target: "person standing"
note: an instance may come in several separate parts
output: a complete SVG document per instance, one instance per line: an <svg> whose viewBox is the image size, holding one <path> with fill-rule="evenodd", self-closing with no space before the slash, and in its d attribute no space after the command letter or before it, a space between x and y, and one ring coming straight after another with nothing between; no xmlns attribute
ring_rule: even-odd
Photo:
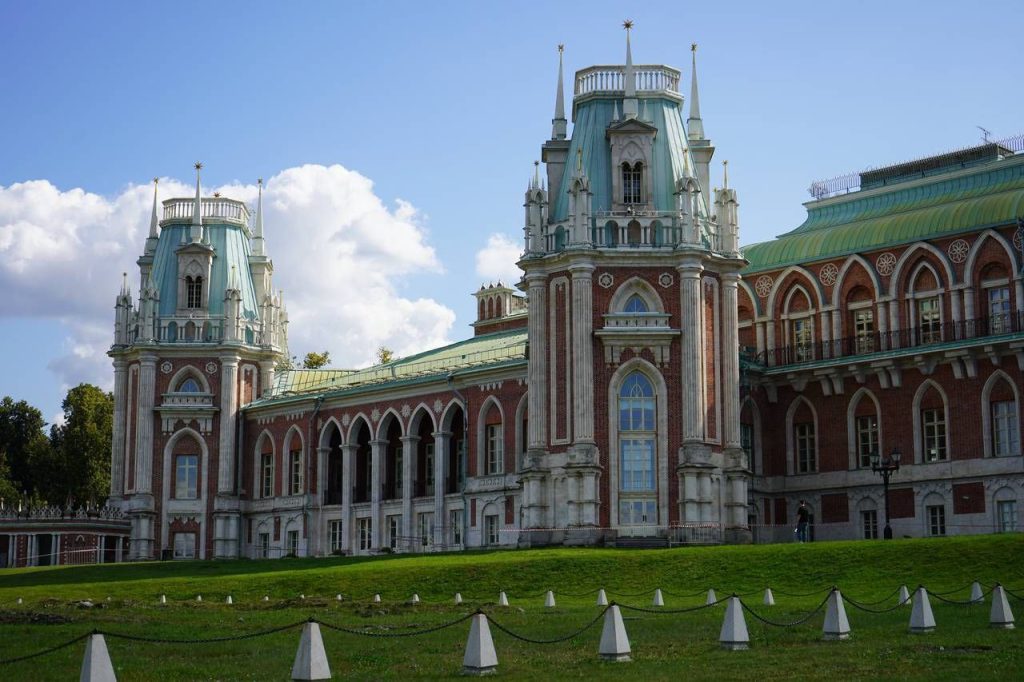
<svg viewBox="0 0 1024 682"><path fill-rule="evenodd" d="M799 542L803 543L807 541L807 531L810 515L809 510L804 500L800 500L799 506L797 512L797 538Z"/></svg>

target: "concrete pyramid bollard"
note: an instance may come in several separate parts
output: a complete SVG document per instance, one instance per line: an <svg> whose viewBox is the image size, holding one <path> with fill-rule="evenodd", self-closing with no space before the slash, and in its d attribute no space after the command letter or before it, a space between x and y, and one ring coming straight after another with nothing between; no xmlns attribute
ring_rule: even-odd
<svg viewBox="0 0 1024 682"><path fill-rule="evenodd" d="M773 593L770 587L765 589L763 600L763 604L767 606L774 606L775 602Z"/></svg>
<svg viewBox="0 0 1024 682"><path fill-rule="evenodd" d="M1015 629L1014 617L1007 599L1005 590L998 582L993 589L992 596L992 606L990 612L990 626L994 628L1009 629Z"/></svg>
<svg viewBox="0 0 1024 682"><path fill-rule="evenodd" d="M265 595L262 599L263 602L269 602L269 596Z"/></svg>
<svg viewBox="0 0 1024 682"><path fill-rule="evenodd" d="M457 592L455 595L454 600L455 605L459 605L463 603L463 599L461 593Z"/></svg>
<svg viewBox="0 0 1024 682"><path fill-rule="evenodd" d="M548 590L546 594L545 599L545 607L549 608L553 608L556 604L555 597L553 591Z"/></svg>
<svg viewBox="0 0 1024 682"><path fill-rule="evenodd" d="M88 637L80 673L80 682L116 682L116 678L105 640L102 634L93 634Z"/></svg>
<svg viewBox="0 0 1024 682"><path fill-rule="evenodd" d="M659 607L664 606L664 600L662 592L660 588L656 588L654 596L652 602L652 606Z"/></svg>
<svg viewBox="0 0 1024 682"><path fill-rule="evenodd" d="M343 599L342 595L339 593L337 594L336 595L336 601L342 601Z"/></svg>
<svg viewBox="0 0 1024 682"><path fill-rule="evenodd" d="M626 662L630 661L631 648L619 607L613 604L605 611L605 615L599 649L599 656L606 661Z"/></svg>
<svg viewBox="0 0 1024 682"><path fill-rule="evenodd" d="M375 603L381 603L381 599L380 594L375 594L373 597L372 602Z"/></svg>
<svg viewBox="0 0 1024 682"><path fill-rule="evenodd" d="M732 650L744 650L749 649L749 635L740 598L734 595L728 599L726 612L719 638L720 645L723 649Z"/></svg>
<svg viewBox="0 0 1024 682"><path fill-rule="evenodd" d="M412 604L416 604L420 603L420 598L418 594L419 593L414 593L410 599L409 603Z"/></svg>
<svg viewBox="0 0 1024 682"><path fill-rule="evenodd" d="M233 603L233 597L230 595L228 595L225 600L226 605L232 605Z"/></svg>
<svg viewBox="0 0 1024 682"><path fill-rule="evenodd" d="M710 605L714 604L719 601L713 588L709 588L706 599L705 605Z"/></svg>
<svg viewBox="0 0 1024 682"><path fill-rule="evenodd" d="M16 601L16 603L20 605L23 604L23 598L19 597L18 597Z"/></svg>
<svg viewBox="0 0 1024 682"><path fill-rule="evenodd" d="M969 600L972 604L984 602L984 595L980 584L978 581L974 581L971 586L970 598Z"/></svg>
<svg viewBox="0 0 1024 682"><path fill-rule="evenodd" d="M486 614L478 613L472 617L470 631L467 639L463 663L463 674L472 675L483 675L495 672L498 662Z"/></svg>
<svg viewBox="0 0 1024 682"><path fill-rule="evenodd" d="M602 587L598 592L596 603L597 606L607 606L608 604L607 596L605 591Z"/></svg>
<svg viewBox="0 0 1024 682"><path fill-rule="evenodd" d="M833 588L829 596L823 628L823 639L828 640L843 640L850 638L850 627L841 593L837 588Z"/></svg>
<svg viewBox="0 0 1024 682"><path fill-rule="evenodd" d="M161 604L165 604L167 603L166 596L162 593L159 598L159 603Z"/></svg>
<svg viewBox="0 0 1024 682"><path fill-rule="evenodd" d="M203 600L202 595L197 595L195 601L198 602L202 602Z"/></svg>
<svg viewBox="0 0 1024 682"><path fill-rule="evenodd" d="M498 605L506 607L509 606L509 602L506 593L502 590L499 595Z"/></svg>
<svg viewBox="0 0 1024 682"><path fill-rule="evenodd" d="M911 633L919 634L928 633L934 631L936 625L928 597L927 591L923 586L919 586L915 592L913 603L909 629Z"/></svg>
<svg viewBox="0 0 1024 682"><path fill-rule="evenodd" d="M899 589L898 594L898 601L899 605L909 605L911 601L910 595L908 589L906 585L902 585Z"/></svg>
<svg viewBox="0 0 1024 682"><path fill-rule="evenodd" d="M299 595L299 599L301 600L305 600L306 599L306 595L303 593Z"/></svg>
<svg viewBox="0 0 1024 682"><path fill-rule="evenodd" d="M319 626L316 622L308 622L303 625L303 629L299 644L294 661L291 676L291 680L320 680L331 679L331 674Z"/></svg>

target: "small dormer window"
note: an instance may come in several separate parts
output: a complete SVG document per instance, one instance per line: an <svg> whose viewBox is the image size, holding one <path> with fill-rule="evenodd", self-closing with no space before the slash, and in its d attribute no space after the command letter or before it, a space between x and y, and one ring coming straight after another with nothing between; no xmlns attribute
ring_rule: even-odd
<svg viewBox="0 0 1024 682"><path fill-rule="evenodd" d="M197 381L193 377L188 377L178 385L177 393L200 393L202 390Z"/></svg>
<svg viewBox="0 0 1024 682"><path fill-rule="evenodd" d="M202 308L202 277L198 276L192 277L186 277L186 292L187 308Z"/></svg>
<svg viewBox="0 0 1024 682"><path fill-rule="evenodd" d="M633 294L626 302L623 308L623 312L633 314L644 313L648 313L649 309L646 301L642 297L637 294Z"/></svg>
<svg viewBox="0 0 1024 682"><path fill-rule="evenodd" d="M622 163L622 178L623 200L623 204L637 204L642 203L641 189L642 185L642 163L639 161L632 165L627 162Z"/></svg>

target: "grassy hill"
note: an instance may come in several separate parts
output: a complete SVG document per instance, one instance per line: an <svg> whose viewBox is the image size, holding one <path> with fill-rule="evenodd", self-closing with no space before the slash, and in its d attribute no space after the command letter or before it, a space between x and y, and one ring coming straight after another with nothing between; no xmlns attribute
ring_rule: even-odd
<svg viewBox="0 0 1024 682"><path fill-rule="evenodd" d="M773 627L748 615L752 651L723 653L716 644L723 613L722 606L685 613L666 612L701 605L708 587L722 596L738 592L755 613L776 623L795 621L819 605L832 584L860 603L876 602L875 611L896 606L892 593L901 585L923 585L953 601L967 600L967 586L976 579L987 587L998 581L1024 596L1024 543L1018 535L953 538L744 547L697 547L666 550L556 549L388 557L131 564L6 570L0 573L0 661L64 642L95 627L111 633L177 639L229 636L283 626L311 617L352 630L374 634L408 634L451 621L482 607L507 628L533 639L557 638L588 624L599 612L592 594L601 587L622 604L647 608L655 587L665 591L664 612L623 611L635 654L631 664L601 664L596 655L601 624L562 644L531 645L495 631L500 675L522 678L642 676L659 680L684 674L699 679L875 677L1003 679L1024 662L1022 633L988 628L988 606L967 606L932 600L938 631L922 636L907 634L909 607L874 614L847 607L854 634L851 642L821 642L822 612L793 628ZM162 644L107 638L119 679L285 679L299 638L296 628L265 637L214 644ZM336 678L443 677L459 674L468 623L399 640L324 630L324 639ZM43 657L0 668L0 679L67 679L76 673L84 646L80 643ZM763 607L760 594L767 585L775 589L777 606ZM542 594L553 589L559 606L545 610ZM508 593L512 609L493 606L501 589ZM404 604L414 592L425 602L415 606ZM76 602L89 598L101 607L80 608ZM451 600L459 591L468 602L458 607ZM374 592L383 596L380 606L368 603ZM1011 607L1024 613L1024 604L1011 598ZM222 604L230 593L236 605ZM157 605L162 593L170 604Z"/></svg>

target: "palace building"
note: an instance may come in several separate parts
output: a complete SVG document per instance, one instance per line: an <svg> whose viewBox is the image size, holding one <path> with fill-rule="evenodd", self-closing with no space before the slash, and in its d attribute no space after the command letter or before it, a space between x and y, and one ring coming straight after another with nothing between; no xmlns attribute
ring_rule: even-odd
<svg viewBox="0 0 1024 682"><path fill-rule="evenodd" d="M637 545L791 540L796 506L806 499L817 538L878 538L885 522L882 480L872 469L873 456L903 455L889 493L893 531L910 536L1013 530L1019 522L1024 491L1020 430L1024 358L1024 298L1018 214L1024 212L1024 156L1017 141L982 146L816 185L805 224L770 242L740 248L738 194L725 177L712 189L712 146L701 118L694 51L688 103L683 100L681 72L669 66L632 64L628 30L625 64L578 70L567 111L560 55L552 132L526 193L521 283L481 287L471 339L358 371L286 369L288 312L274 286L260 198L254 214L239 200L203 196L197 164L196 196L155 201L135 299L126 280L117 299L114 342L115 409L111 503L131 522L129 558L215 558L410 552L564 544Z"/></svg>

